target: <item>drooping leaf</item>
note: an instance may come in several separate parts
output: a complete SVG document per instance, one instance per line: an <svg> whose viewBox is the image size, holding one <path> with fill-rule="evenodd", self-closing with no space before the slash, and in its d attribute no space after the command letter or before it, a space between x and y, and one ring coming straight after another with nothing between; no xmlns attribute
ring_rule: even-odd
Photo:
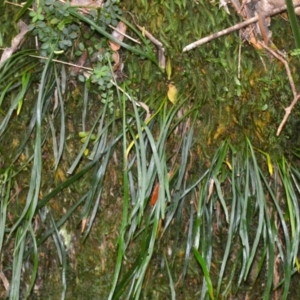
<svg viewBox="0 0 300 300"><path fill-rule="evenodd" d="M175 105L177 101L177 96L178 92L176 86L174 84L170 83L169 85L168 83L168 90L167 94L168 98L169 99L171 103Z"/></svg>

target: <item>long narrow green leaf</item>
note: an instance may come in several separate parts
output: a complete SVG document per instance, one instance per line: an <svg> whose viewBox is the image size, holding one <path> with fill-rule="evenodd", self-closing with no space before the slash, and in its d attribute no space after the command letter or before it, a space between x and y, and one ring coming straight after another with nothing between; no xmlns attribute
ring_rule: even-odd
<svg viewBox="0 0 300 300"><path fill-rule="evenodd" d="M108 300L115 299L114 295L116 291L116 287L120 274L124 252L125 244L125 230L127 225L128 219L129 194L128 185L128 161L127 152L126 129L126 114L125 95L123 95L122 102L122 113L123 135L123 207L122 222L120 228L120 232L118 240L118 252L115 267L111 290L109 295Z"/></svg>
<svg viewBox="0 0 300 300"><path fill-rule="evenodd" d="M25 298L26 299L28 299L34 287L36 281L38 270L38 248L37 246L35 234L33 229L31 225L29 228L29 231L31 238L33 246L33 265L31 273L30 282Z"/></svg>
<svg viewBox="0 0 300 300"><path fill-rule="evenodd" d="M42 146L41 137L41 130L42 118L43 102L45 98L44 92L45 92L46 81L48 76L48 70L51 64L52 54L47 61L44 70L42 74L39 91L37 102L36 117L36 135L34 151L34 158L30 182L29 191L27 197L25 206L21 215L12 228L10 234L11 234L20 226L21 222L25 221L23 225L22 224L23 230L23 238L25 238L28 229L32 221L32 219L36 211L39 195L41 180L41 169L42 165L41 152L41 144ZM20 242L23 240L20 238Z"/></svg>
<svg viewBox="0 0 300 300"><path fill-rule="evenodd" d="M10 107L5 116L5 117L0 125L0 136L1 136L6 128L9 121L11 117L13 112L16 110L18 105L19 105L20 101L23 101L23 99L27 91L29 86L30 78L31 74L30 73L22 75L25 77L23 82L22 83L22 87L21 89L13 101Z"/></svg>
<svg viewBox="0 0 300 300"><path fill-rule="evenodd" d="M258 209L259 210L258 215L258 222L255 236L250 254L250 255L247 261L247 265L244 277L245 280L254 260L255 256L262 233L264 222L265 200L264 192L263 189L259 174L260 174L260 170L257 163L253 148L249 140L247 138L247 142L250 152L253 165L253 178L255 182L257 188L256 197Z"/></svg>
<svg viewBox="0 0 300 300"><path fill-rule="evenodd" d="M20 284L22 271L23 259L24 252L26 243L26 239L24 237L23 230L20 226L17 230L15 237L15 252L13 257L13 261L12 278L10 286L9 299L12 300L16 300L20 299Z"/></svg>
<svg viewBox="0 0 300 300"><path fill-rule="evenodd" d="M51 222L54 229L55 230L52 235L56 248L62 268L62 277L61 275L62 285L63 289L62 290L61 300L64 300L66 295L67 285L66 276L67 262L67 258L65 246L63 239L63 238L57 228L54 220L51 214Z"/></svg>
<svg viewBox="0 0 300 300"><path fill-rule="evenodd" d="M265 218L266 222L266 226L268 233L268 237L267 244L268 245L263 248L267 247L268 257L268 275L264 293L263 298L265 300L271 299L270 298L271 290L273 282L274 273L275 259L275 238L269 217L267 215L268 212L266 210L266 216Z"/></svg>
<svg viewBox="0 0 300 300"><path fill-rule="evenodd" d="M88 235L89 234L96 217L100 203L101 194L102 194L104 178L107 172L108 163L114 149L113 147L110 147L109 152L108 150L101 161L98 169L95 173L92 180L91 191L87 196L82 214L81 219L86 218L90 215L88 225L85 231L83 238L84 241ZM93 205L92 213L90 214L90 210L92 205L92 202L94 199L96 195L95 203Z"/></svg>
<svg viewBox="0 0 300 300"><path fill-rule="evenodd" d="M3 247L3 243L5 234L6 222L7 215L8 203L10 198L11 188L11 170L12 169L8 168L1 174L0 175L0 227L0 258L2 253Z"/></svg>
<svg viewBox="0 0 300 300"><path fill-rule="evenodd" d="M18 22L18 21L31 6L33 2L33 0L27 0L26 2L19 11L16 15L14 19L14 22Z"/></svg>
<svg viewBox="0 0 300 300"><path fill-rule="evenodd" d="M88 134L85 139L85 141L80 150L78 154L73 163L67 172L69 174L73 174L74 171L77 167L80 161L81 161L85 151L87 149L88 145L89 144L93 133L97 125L97 124L103 113L103 111L101 111L98 116L96 120Z"/></svg>
<svg viewBox="0 0 300 300"><path fill-rule="evenodd" d="M286 3L287 9L292 29L295 42L296 48L300 49L300 32L298 23L296 15L294 9L293 1L291 0L287 0L285 1Z"/></svg>
<svg viewBox="0 0 300 300"><path fill-rule="evenodd" d="M221 289L221 286L225 270L228 260L230 254L231 244L233 243L234 239L235 227L237 226L236 221L237 217L239 214L236 207L238 206L238 198L236 188L237 184L236 181L235 162L236 161L232 160L232 173L231 177L232 183L233 190L232 188L232 193L231 210L229 226L228 231L228 235L225 250L222 261L221 268L219 272L219 278L217 288L217 298L219 294Z"/></svg>
<svg viewBox="0 0 300 300"><path fill-rule="evenodd" d="M280 225L283 230L283 233L285 241L285 254L281 247L281 243L280 242L276 242L277 246L279 250L281 259L283 260L284 268L284 275L285 277L283 281L284 283L284 291L282 295L283 300L287 299L287 297L289 290L291 275L292 274L291 267L291 256L290 254L291 244L288 227L286 223L285 218L283 214L282 209L279 204L277 200L277 198L273 191L270 187L268 182L267 181L264 176L260 176L263 180L271 198L275 206L277 214L278 214L280 222ZM277 182L278 178L277 181L275 178L275 182ZM276 187L275 185L275 189L276 191Z"/></svg>
<svg viewBox="0 0 300 300"><path fill-rule="evenodd" d="M200 265L203 272L204 276L207 286L209 295L211 299L215 299L214 295L212 282L209 273L209 269L208 271L207 265L205 261L200 254L196 248L194 248L194 254L197 260Z"/></svg>
<svg viewBox="0 0 300 300"><path fill-rule="evenodd" d="M54 68L55 72L56 85L57 97L59 101L60 111L61 120L60 121L60 132L59 136L60 136L59 140L59 144L56 155L55 160L55 165L54 170L56 170L61 159L63 153L64 145L66 139L65 120L65 116L64 103L62 95L60 80L58 76L56 68Z"/></svg>
<svg viewBox="0 0 300 300"><path fill-rule="evenodd" d="M171 294L171 299L174 300L176 299L176 295L174 283L172 277L169 266L166 256L164 254L164 258L166 265L167 271L169 279L169 283Z"/></svg>

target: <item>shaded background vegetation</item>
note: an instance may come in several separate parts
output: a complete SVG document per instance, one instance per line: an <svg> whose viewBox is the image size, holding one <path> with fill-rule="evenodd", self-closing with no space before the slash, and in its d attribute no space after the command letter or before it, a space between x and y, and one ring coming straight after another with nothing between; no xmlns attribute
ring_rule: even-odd
<svg viewBox="0 0 300 300"><path fill-rule="evenodd" d="M77 16L75 9L57 5L54 10L69 28L67 33L54 39L40 37L44 27L32 20L37 15L24 13L23 19L33 27L20 51L15 53L0 69L1 101L1 161L1 289L1 297L17 298L44 299L108 299L253 299L258 297L266 299L297 299L298 251L300 224L298 203L299 191L299 113L295 108L280 137L276 137L276 130L292 97L285 69L282 64L266 52L258 51L240 39L238 33L233 33L186 53L181 50L190 42L234 24L240 20L233 12L230 16L213 1L164 1L106 1L106 6L91 14L93 18ZM111 70L113 63L107 37L103 37L103 32L112 33L111 25L116 26L120 19L128 21L127 34L141 41L141 46L128 39L119 51L124 67L115 82ZM279 49L286 51L295 82L299 82L298 57L288 55L295 45L288 22L278 16L272 19L273 41ZM168 101L168 74L158 67L156 47L137 28L137 23L163 44L172 68L171 80L178 90L178 99L175 105ZM94 70L88 79L81 73L74 76L70 66L30 56L39 55L77 64L83 48L88 49L90 57L85 65ZM9 46L12 35L11 20L21 9L2 3L6 13L1 32L3 46ZM46 28L57 29L50 9L52 2L48 1L39 14L49 18ZM40 50L25 50L35 48L34 35L39 36ZM154 206L149 205L158 185L158 198ZM151 117L146 119L145 105L149 106ZM15 112L23 99L20 114ZM98 54L97 62L91 59L94 53ZM61 40L70 42L57 46ZM72 39L66 38L74 32Z"/></svg>

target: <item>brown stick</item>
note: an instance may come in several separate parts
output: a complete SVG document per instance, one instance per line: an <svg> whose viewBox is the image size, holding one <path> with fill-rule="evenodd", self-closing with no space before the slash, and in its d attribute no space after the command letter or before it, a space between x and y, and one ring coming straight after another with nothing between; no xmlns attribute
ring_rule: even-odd
<svg viewBox="0 0 300 300"><path fill-rule="evenodd" d="M289 116L290 115L293 108L298 101L300 97L300 94L298 94L293 100L289 107L285 108L285 114L283 119L281 123L278 128L276 135L279 136L285 124L286 123Z"/></svg>
<svg viewBox="0 0 300 300"><path fill-rule="evenodd" d="M286 69L286 71L289 81L290 85L293 95L293 100L291 104L286 108L285 109L285 114L277 130L277 131L276 135L279 136L292 110L298 101L300 97L300 94L297 94L296 88L292 76L288 63L283 57L270 48L264 44L260 42L257 42L264 48L272 54L272 55L283 63Z"/></svg>
<svg viewBox="0 0 300 300"><path fill-rule="evenodd" d="M128 14L130 14L132 18L134 23L141 32L157 47L158 53L158 60L160 68L164 70L166 67L166 58L164 52L165 52L164 45L158 40L149 32L143 27L139 26L136 22L134 17L132 13L128 12Z"/></svg>
<svg viewBox="0 0 300 300"><path fill-rule="evenodd" d="M13 53L15 53L18 49L28 31L28 27L27 24L22 21L19 21L17 25L20 31L20 33L12 39L11 43L11 47L5 49L3 53L2 54L0 61L0 65L6 61L7 59L11 57Z"/></svg>
<svg viewBox="0 0 300 300"><path fill-rule="evenodd" d="M256 16L254 17L249 19L245 21L228 28L220 31L209 36L203 38L190 44L185 47L184 46L183 52L187 52L210 41L238 30L245 27L249 26L249 25L258 21L258 17ZM265 15L265 17L268 17L276 15L281 13L287 10L286 6L277 9L275 9L270 13ZM299 7L300 3L294 5L294 7Z"/></svg>

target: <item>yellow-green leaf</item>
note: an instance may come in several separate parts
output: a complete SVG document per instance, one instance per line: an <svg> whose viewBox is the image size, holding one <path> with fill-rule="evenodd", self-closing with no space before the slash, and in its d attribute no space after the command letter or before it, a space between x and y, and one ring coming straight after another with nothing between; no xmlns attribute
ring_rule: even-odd
<svg viewBox="0 0 300 300"><path fill-rule="evenodd" d="M89 132L84 132L82 131L78 133L78 134L80 138L84 138L88 136Z"/></svg>
<svg viewBox="0 0 300 300"><path fill-rule="evenodd" d="M175 105L177 101L177 92L178 94L176 86L170 83L169 85L168 83L168 90L167 94L168 98L172 104L174 104Z"/></svg>
<svg viewBox="0 0 300 300"><path fill-rule="evenodd" d="M172 71L171 61L170 57L167 58L166 69L167 79L169 80L171 79Z"/></svg>

